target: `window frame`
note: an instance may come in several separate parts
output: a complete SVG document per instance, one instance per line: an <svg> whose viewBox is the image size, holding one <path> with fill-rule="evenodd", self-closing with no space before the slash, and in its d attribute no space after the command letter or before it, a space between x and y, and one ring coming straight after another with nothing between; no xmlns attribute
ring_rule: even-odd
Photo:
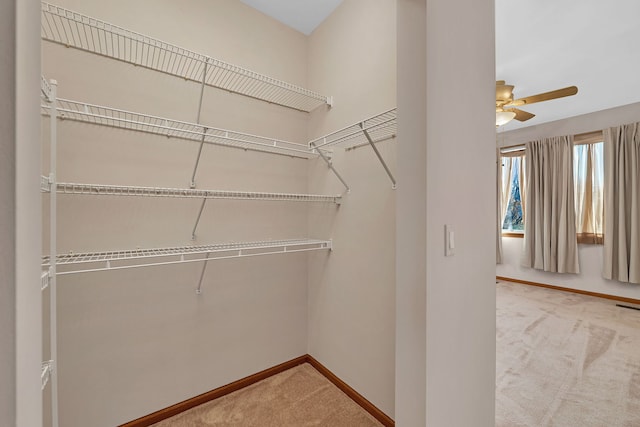
<svg viewBox="0 0 640 427"><path fill-rule="evenodd" d="M604 227L602 230L602 234L590 233L584 233L580 232L576 228L576 236L578 244L599 245L604 245ZM574 146L579 145L597 144L602 143L604 147L604 135L602 131L594 132L586 134L582 134L580 139L574 141ZM604 212L601 213L604 217Z"/></svg>
<svg viewBox="0 0 640 427"><path fill-rule="evenodd" d="M504 147L500 149L501 168L505 166L502 162L502 158L507 157L522 157L522 161L524 161L525 149L521 144L517 146L509 147ZM502 237L507 237L524 238L524 228L522 231L505 229L501 227L501 233ZM500 223L503 224L504 222L504 215L503 215ZM520 177L520 182L523 182L524 177ZM522 197L522 191L520 188L520 193ZM524 223L524 218L523 219L523 225Z"/></svg>
<svg viewBox="0 0 640 427"><path fill-rule="evenodd" d="M574 145L580 145L604 142L604 135L603 131L593 131L574 135ZM514 157L521 153L524 158L525 148L523 143L499 148L501 160L506 155L510 157ZM579 237L579 234L576 230L576 236L578 244L602 244L603 238L602 240L591 237ZM524 231L508 230L501 228L501 233L502 237L524 238ZM526 215L523 220L526 228ZM504 218L501 222L501 225L504 221Z"/></svg>

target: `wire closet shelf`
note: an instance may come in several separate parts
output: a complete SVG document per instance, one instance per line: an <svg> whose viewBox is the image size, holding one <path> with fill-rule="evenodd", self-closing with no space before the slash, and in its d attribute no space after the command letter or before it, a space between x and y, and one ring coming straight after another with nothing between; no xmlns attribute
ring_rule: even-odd
<svg viewBox="0 0 640 427"><path fill-rule="evenodd" d="M50 274L49 269L48 269L41 271L41 290L43 291L49 286L50 280Z"/></svg>
<svg viewBox="0 0 640 427"><path fill-rule="evenodd" d="M51 93L52 89L51 86L44 76L41 75L41 97L46 101L50 101L51 99Z"/></svg>
<svg viewBox="0 0 640 427"><path fill-rule="evenodd" d="M324 104L331 105L331 98L298 86L215 59L120 27L46 2L41 2L41 35L42 39L168 74L204 84L293 109L309 112Z"/></svg>
<svg viewBox="0 0 640 427"><path fill-rule="evenodd" d="M220 199L282 201L305 202L326 202L339 204L342 196L338 195L301 194L289 193L257 192L230 191L222 190L188 189L158 187L126 186L57 182L57 193L67 194L86 195L126 196L145 197L187 198L208 199Z"/></svg>
<svg viewBox="0 0 640 427"><path fill-rule="evenodd" d="M316 139L309 142L309 149L316 152L326 161L325 157L320 150L330 147L340 146L346 150L351 149L365 145L370 145L376 156L379 160L390 180L392 184L392 189L397 189L397 183L395 177L376 146L376 143L395 138L397 133L397 109L394 108L324 136ZM336 173L343 183L349 189L340 176ZM332 167L328 161L329 167Z"/></svg>
<svg viewBox="0 0 640 427"><path fill-rule="evenodd" d="M44 390L48 382L51 375L51 372L53 361L51 360L47 361L42 362L41 369L41 389Z"/></svg>
<svg viewBox="0 0 640 427"><path fill-rule="evenodd" d="M332 244L331 240L301 239L291 239L237 243L228 243L192 246L114 251L60 254L56 256L56 264L60 267L71 267L57 272L58 275L122 269L192 262L204 262L212 260L301 252L332 249ZM42 261L45 268L50 262L50 256L43 256Z"/></svg>
<svg viewBox="0 0 640 427"><path fill-rule="evenodd" d="M315 151L309 149L307 145L298 143L217 128L205 125L186 122L140 113L76 101L57 98L57 113L59 118L98 125L149 133L168 137L188 140L223 146L245 149L308 159L318 156ZM42 114L49 115L50 105L43 104L41 108Z"/></svg>
<svg viewBox="0 0 640 427"><path fill-rule="evenodd" d="M309 148L313 150L325 147L342 147L347 149L369 144L368 135L374 144L395 137L397 133L397 109L394 108L341 129L309 142Z"/></svg>
<svg viewBox="0 0 640 427"><path fill-rule="evenodd" d="M49 177L42 175L41 174L40 185L40 189L42 193L46 193L50 192L50 188L51 186Z"/></svg>

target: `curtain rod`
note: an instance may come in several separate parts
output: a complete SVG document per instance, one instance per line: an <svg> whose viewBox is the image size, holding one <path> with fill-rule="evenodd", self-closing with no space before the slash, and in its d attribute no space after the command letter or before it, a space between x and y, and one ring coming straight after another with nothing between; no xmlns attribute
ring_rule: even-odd
<svg viewBox="0 0 640 427"><path fill-rule="evenodd" d="M577 145L590 143L595 142L603 137L603 131L593 131L574 135L574 145L577 144ZM515 149L520 149L524 150L526 144L516 144L514 145L500 147L500 151L503 152L503 150L510 151L519 151Z"/></svg>

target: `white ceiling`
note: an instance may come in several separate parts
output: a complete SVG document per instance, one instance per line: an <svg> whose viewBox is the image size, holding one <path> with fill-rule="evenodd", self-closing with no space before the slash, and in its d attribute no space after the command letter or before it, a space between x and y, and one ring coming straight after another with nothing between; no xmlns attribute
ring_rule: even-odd
<svg viewBox="0 0 640 427"><path fill-rule="evenodd" d="M578 95L535 104L521 108L537 116L523 124L514 120L500 130L515 129L640 101L640 0L496 0L496 79L515 85L514 96L519 98L574 85L579 89ZM282 22L309 35L343 0L240 0Z"/></svg>
<svg viewBox="0 0 640 427"><path fill-rule="evenodd" d="M244 3L285 24L307 35L311 34L316 27L328 17L343 0L240 0Z"/></svg>
<svg viewBox="0 0 640 427"><path fill-rule="evenodd" d="M573 85L578 87L578 95L526 106L521 109L537 114L535 118L523 123L514 120L504 127L504 131L601 110L640 101L640 0L496 0L496 78L515 85L514 96L518 98Z"/></svg>

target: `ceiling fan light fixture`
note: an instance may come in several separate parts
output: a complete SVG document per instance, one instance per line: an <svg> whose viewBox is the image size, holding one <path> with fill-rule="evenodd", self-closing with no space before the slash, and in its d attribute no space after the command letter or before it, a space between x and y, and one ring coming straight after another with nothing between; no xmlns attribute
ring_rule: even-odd
<svg viewBox="0 0 640 427"><path fill-rule="evenodd" d="M515 112L511 111L497 111L496 114L496 127L498 127L504 125L508 123L515 118L516 114Z"/></svg>

